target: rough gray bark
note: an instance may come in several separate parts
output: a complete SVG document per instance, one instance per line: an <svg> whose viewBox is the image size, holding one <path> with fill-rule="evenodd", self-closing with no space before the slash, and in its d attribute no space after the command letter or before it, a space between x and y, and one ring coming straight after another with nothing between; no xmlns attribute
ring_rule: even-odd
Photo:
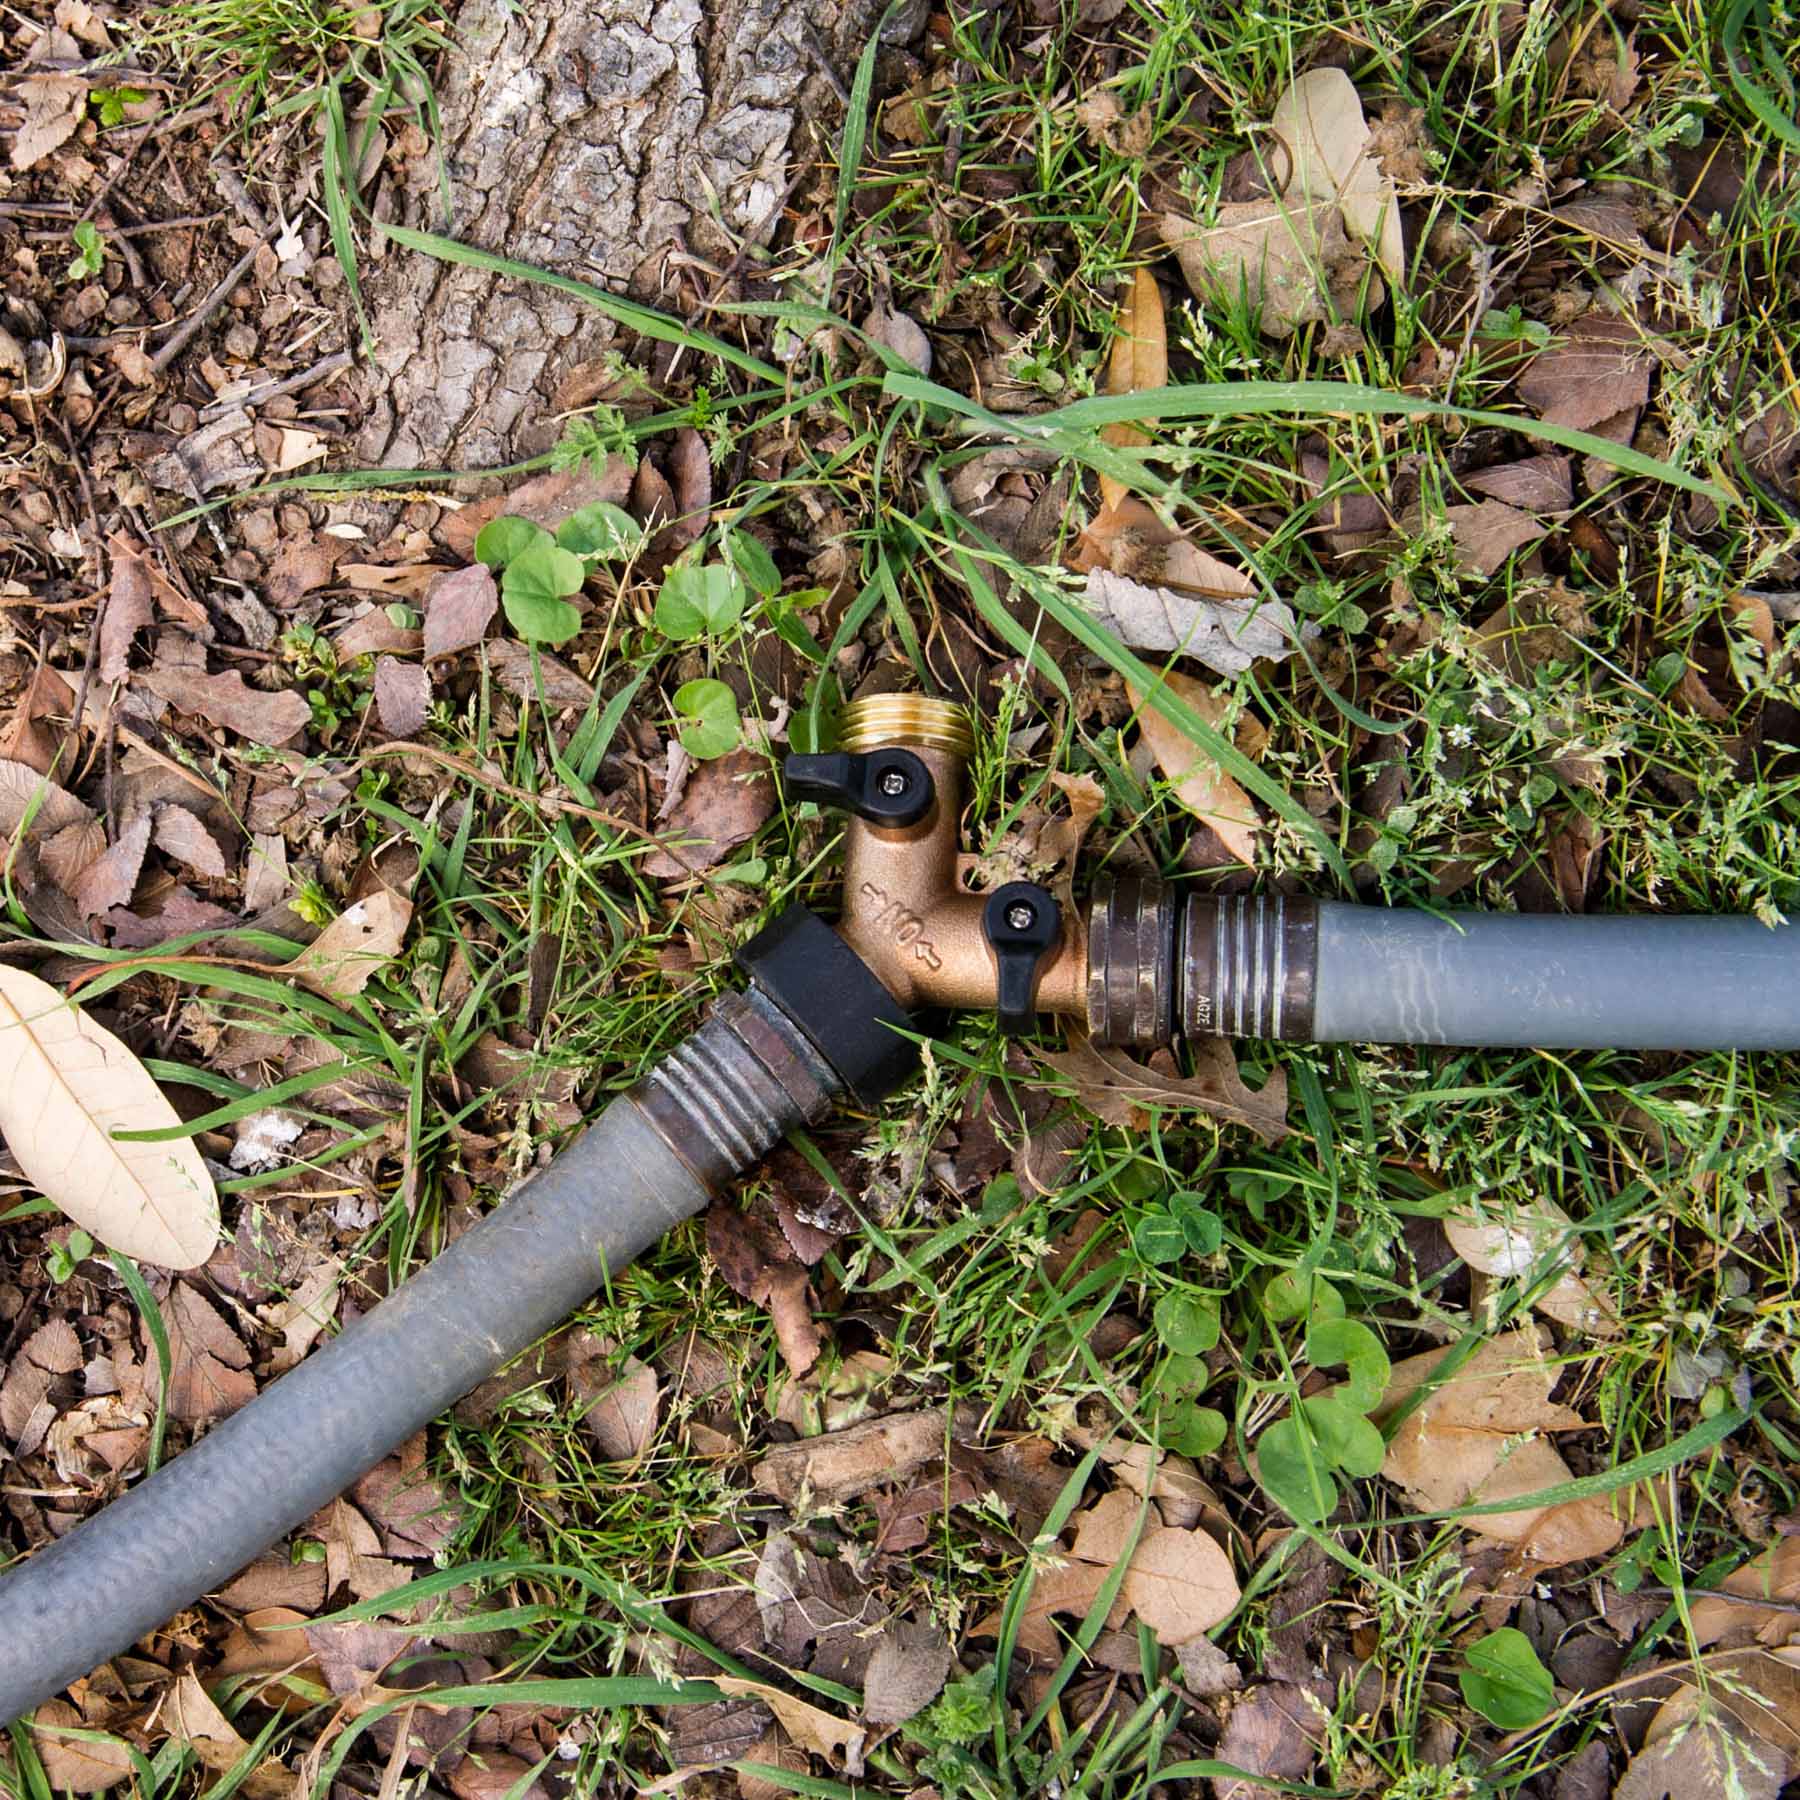
<svg viewBox="0 0 1800 1800"><path fill-rule="evenodd" d="M837 98L880 11L875 0L463 0L440 94L453 212L443 220L433 158L417 158L416 187L380 198L377 211L525 262L653 299L665 287L668 253L682 245L720 265L746 237L768 233L795 157L819 155L842 107ZM612 339L614 329L592 309L542 288L440 263L390 245L369 286L377 348L368 375L369 418L358 449L366 460L392 466L491 467L554 442L558 391Z"/></svg>

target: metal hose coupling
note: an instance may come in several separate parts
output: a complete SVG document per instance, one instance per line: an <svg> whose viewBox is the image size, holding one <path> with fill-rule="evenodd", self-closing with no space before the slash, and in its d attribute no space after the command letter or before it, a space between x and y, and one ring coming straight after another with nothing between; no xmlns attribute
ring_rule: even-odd
<svg viewBox="0 0 1800 1800"><path fill-rule="evenodd" d="M1096 883L1088 919L1087 1023L1090 1034L1101 1043L1147 1047L1168 1043L1175 1035L1230 1036L1313 1041L1318 955L1319 903L1275 894L1218 897L1180 894L1160 882L1127 878Z"/></svg>

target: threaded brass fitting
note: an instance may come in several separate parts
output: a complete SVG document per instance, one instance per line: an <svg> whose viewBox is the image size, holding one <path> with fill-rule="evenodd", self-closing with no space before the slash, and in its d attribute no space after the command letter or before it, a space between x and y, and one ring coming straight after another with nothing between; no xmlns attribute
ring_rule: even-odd
<svg viewBox="0 0 1800 1800"><path fill-rule="evenodd" d="M973 755L975 740L971 716L963 705L914 694L891 693L865 697L847 705L840 719L840 745L847 752L862 752L892 745L937 749L964 760Z"/></svg>

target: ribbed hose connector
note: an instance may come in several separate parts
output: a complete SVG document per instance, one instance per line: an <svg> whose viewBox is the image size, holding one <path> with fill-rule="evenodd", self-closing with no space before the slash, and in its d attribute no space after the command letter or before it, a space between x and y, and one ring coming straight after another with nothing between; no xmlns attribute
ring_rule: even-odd
<svg viewBox="0 0 1800 1800"><path fill-rule="evenodd" d="M1312 1033L1318 935L1317 903L1269 895L1218 898L1181 895L1152 880L1121 879L1096 885L1089 914L1088 1029L1097 1042L1146 1048L1168 1043L1175 1034L1309 1039Z"/></svg>

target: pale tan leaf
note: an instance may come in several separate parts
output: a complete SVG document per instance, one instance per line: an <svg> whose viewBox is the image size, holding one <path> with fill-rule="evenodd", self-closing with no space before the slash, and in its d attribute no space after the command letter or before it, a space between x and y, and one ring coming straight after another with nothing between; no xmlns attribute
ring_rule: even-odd
<svg viewBox="0 0 1800 1800"><path fill-rule="evenodd" d="M1401 1485L1420 1511L1439 1511L1522 1498L1571 1480L1571 1472L1547 1434L1586 1426L1578 1413L1549 1399L1560 1368L1544 1356L1537 1328L1525 1328L1488 1341L1402 1421L1389 1444L1382 1474ZM1549 1566L1605 1553L1620 1541L1626 1528L1605 1500L1591 1499L1548 1508L1532 1506L1469 1518L1468 1528L1485 1537L1516 1546L1521 1557ZM1395 1365L1389 1387L1374 1415L1378 1423L1427 1382L1448 1351L1430 1351Z"/></svg>
<svg viewBox="0 0 1800 1800"><path fill-rule="evenodd" d="M1161 1528L1161 1517L1154 1506L1146 1509L1141 1498L1127 1489L1118 1487L1105 1495L1093 1505L1073 1517L1070 1522L1076 1533L1071 1553L1076 1558L1110 1567L1125 1555L1127 1547L1138 1533L1140 1515L1146 1531Z"/></svg>
<svg viewBox="0 0 1800 1800"><path fill-rule="evenodd" d="M1468 1206L1442 1221L1452 1249L1471 1269L1502 1281L1540 1278L1561 1267L1563 1277L1535 1301L1538 1309L1568 1328L1602 1336L1617 1336L1620 1326L1611 1305L1580 1278L1586 1248L1570 1217L1554 1202L1541 1195L1525 1203L1503 1208L1493 1201Z"/></svg>
<svg viewBox="0 0 1800 1800"><path fill-rule="evenodd" d="M1236 1606L1241 1593L1228 1557L1218 1544L1202 1531L1165 1528L1147 1529L1133 1553L1121 1592L1123 1599L1164 1645L1174 1646L1202 1634L1225 1619Z"/></svg>
<svg viewBox="0 0 1800 1800"><path fill-rule="evenodd" d="M1733 1715L1751 1703L1726 1694L1721 1682L1713 1682L1710 1705L1692 1688L1684 1688L1661 1705L1646 1732L1644 1744L1613 1791L1613 1800L1713 1800L1713 1796L1730 1796L1732 1800L1776 1800L1792 1769L1788 1748L1757 1739Z"/></svg>
<svg viewBox="0 0 1800 1800"><path fill-rule="evenodd" d="M85 116L88 86L80 77L58 74L27 76L17 85L16 96L23 108L23 119L15 134L10 154L11 166L15 171L26 171L62 145L76 132Z"/></svg>
<svg viewBox="0 0 1800 1800"><path fill-rule="evenodd" d="M248 1754L250 1746L203 1689L199 1679L191 1670L182 1675L169 1698L163 1717L173 1739L190 1747L202 1765L216 1774L227 1774ZM252 1800L283 1800L296 1792L301 1779L273 1757L265 1759L234 1787Z"/></svg>
<svg viewBox="0 0 1800 1800"><path fill-rule="evenodd" d="M1339 207L1327 202L1293 195L1218 206L1205 226L1176 213L1163 213L1155 222L1160 235L1176 254L1190 288L1199 298L1229 309L1243 299L1257 312L1259 328L1267 335L1285 339L1301 324L1327 321L1335 310L1348 318L1357 314L1366 282L1369 304L1378 304L1385 292L1346 233Z"/></svg>
<svg viewBox="0 0 1800 1800"><path fill-rule="evenodd" d="M793 1506L806 1494L827 1505L842 1502L877 1486L902 1482L930 1460L944 1456L949 1422L941 1409L887 1415L840 1431L770 1449L755 1470L754 1485Z"/></svg>
<svg viewBox="0 0 1800 1800"><path fill-rule="evenodd" d="M347 999L361 992L375 975L398 954L413 909L410 901L384 888L351 905L282 970L313 991L331 999Z"/></svg>
<svg viewBox="0 0 1800 1800"><path fill-rule="evenodd" d="M1140 267L1133 273L1131 289L1121 308L1119 330L1108 362L1106 388L1108 394L1124 394L1156 390L1167 386L1168 372L1165 310L1160 290L1149 270ZM1147 444L1148 437L1133 425L1117 423L1102 427L1101 439L1119 448ZM1115 507L1128 493L1123 483L1103 473L1098 479L1103 504Z"/></svg>
<svg viewBox="0 0 1800 1800"><path fill-rule="evenodd" d="M1368 152L1370 132L1356 88L1342 69L1327 66L1310 70L1295 81L1276 104L1270 119L1271 130L1286 148L1292 164L1285 192L1337 203L1349 233L1364 242L1391 280L1399 284L1405 276L1404 235L1394 186ZM1278 164L1274 171L1278 179L1284 174Z"/></svg>
<svg viewBox="0 0 1800 1800"><path fill-rule="evenodd" d="M174 1107L127 1047L46 983L22 970L0 965L0 1132L31 1182L95 1238L135 1258L176 1269L197 1266L210 1256L219 1234L218 1202L210 1175L190 1137L151 1142L116 1140L112 1132L179 1126Z"/></svg>
<svg viewBox="0 0 1800 1800"><path fill-rule="evenodd" d="M645 1453L655 1436L659 1412L659 1392L656 1371L638 1359L627 1354L615 1377L598 1359L571 1359L569 1374L572 1394L582 1409L580 1419L608 1461L633 1463Z"/></svg>
<svg viewBox="0 0 1800 1800"><path fill-rule="evenodd" d="M97 1741L65 1735L57 1728L90 1729L78 1711L67 1702L59 1699L43 1703L31 1717L32 1743L53 1788L81 1794L100 1792L132 1777L133 1766L127 1745L115 1739Z"/></svg>
<svg viewBox="0 0 1800 1800"><path fill-rule="evenodd" d="M864 1727L838 1718L768 1683L721 1675L715 1678L715 1684L729 1696L756 1699L767 1706L798 1746L820 1756L854 1776L862 1774L864 1749L868 1734Z"/></svg>
<svg viewBox="0 0 1800 1800"><path fill-rule="evenodd" d="M1196 580L1179 588L1146 584L1110 570L1093 570L1088 574L1083 597L1094 619L1129 647L1174 653L1192 658L1221 675L1234 676L1247 671L1258 657L1279 661L1291 654L1298 641L1295 617L1284 601L1252 597L1251 583L1238 571L1190 546L1182 561L1192 566ZM1208 599L1195 592L1198 587L1245 598Z"/></svg>
<svg viewBox="0 0 1800 1800"><path fill-rule="evenodd" d="M1727 1600L1702 1593L1692 1595L1689 1607L1694 1644L1700 1649L1722 1642L1746 1645L1756 1641L1773 1648L1789 1644L1800 1632L1800 1537L1786 1536L1718 1583L1722 1593L1736 1598ZM1771 1602L1767 1607L1743 1603L1756 1600Z"/></svg>
<svg viewBox="0 0 1800 1800"><path fill-rule="evenodd" d="M1141 694L1128 685L1128 694L1138 714L1140 729L1180 803L1212 829L1231 854L1248 866L1255 867L1257 834L1261 826L1252 803L1238 782L1159 711L1146 705ZM1163 678L1167 688L1216 730L1227 710L1205 683L1171 670Z"/></svg>

